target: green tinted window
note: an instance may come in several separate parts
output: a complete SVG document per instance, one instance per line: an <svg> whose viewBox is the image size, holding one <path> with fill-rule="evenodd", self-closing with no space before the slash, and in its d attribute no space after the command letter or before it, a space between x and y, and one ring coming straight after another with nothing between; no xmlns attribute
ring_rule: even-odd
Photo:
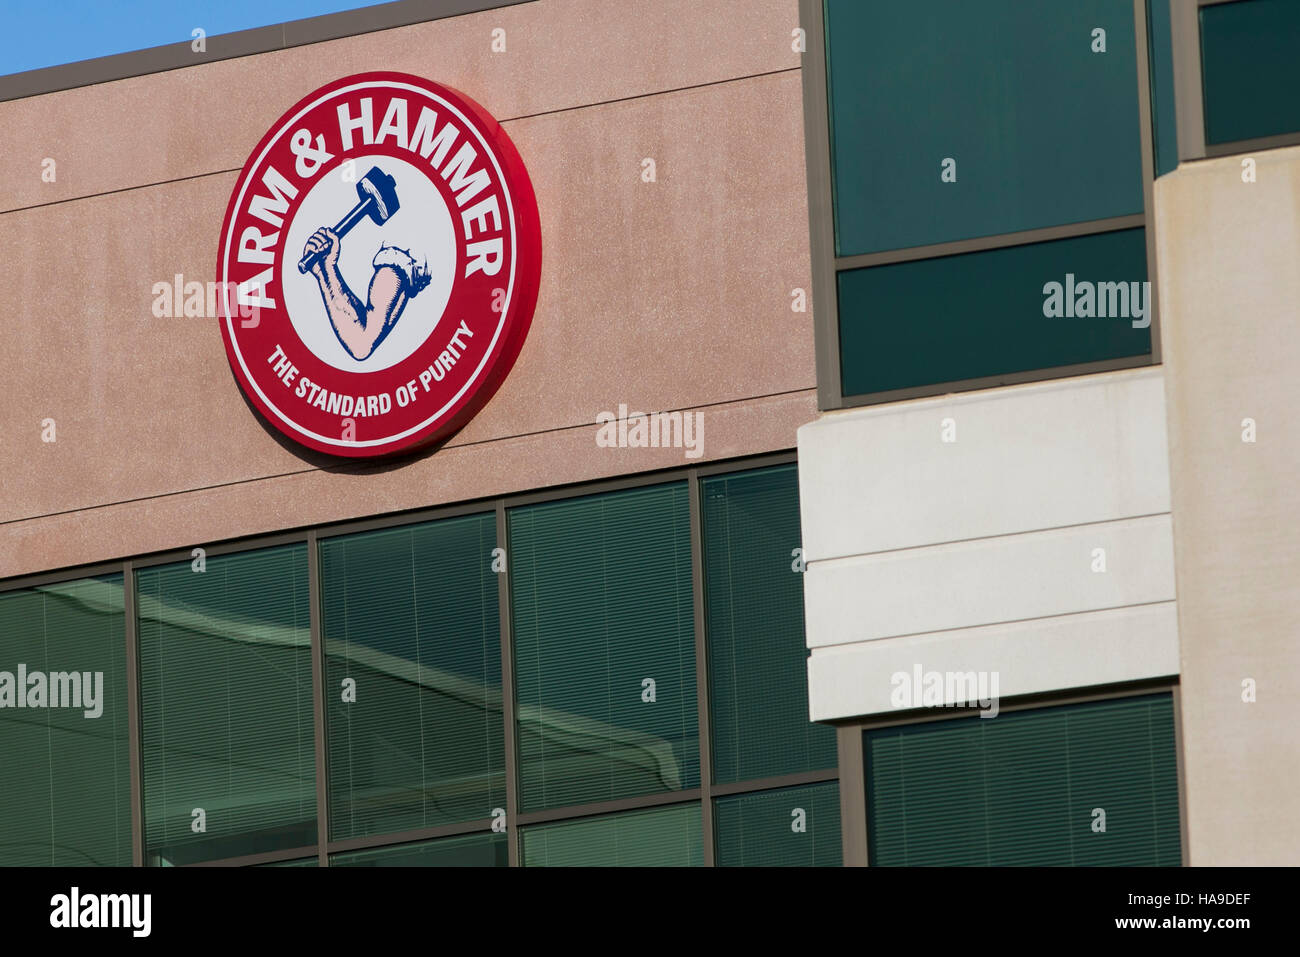
<svg viewBox="0 0 1300 957"><path fill-rule="evenodd" d="M507 835L499 833L466 835L400 846L377 848L332 855L329 866L463 867L508 867Z"/></svg>
<svg viewBox="0 0 1300 957"><path fill-rule="evenodd" d="M838 274L842 387L845 395L856 395L1150 354L1150 288L1146 283L1145 230L1133 229L846 271Z"/></svg>
<svg viewBox="0 0 1300 957"><path fill-rule="evenodd" d="M1170 0L1148 0L1149 74L1150 78L1155 175L1160 176L1176 168L1178 160L1170 6Z"/></svg>
<svg viewBox="0 0 1300 957"><path fill-rule="evenodd" d="M301 544L206 559L206 570L196 571L189 562L142 569L136 574L141 673L146 844L150 863L182 864L310 845L316 841L316 817L310 635L306 546Z"/></svg>
<svg viewBox="0 0 1300 957"><path fill-rule="evenodd" d="M714 779L723 783L833 767L836 761L835 730L809 721L801 575L797 570L800 529L797 468L791 465L703 479L702 483L704 564L713 747Z"/></svg>
<svg viewBox="0 0 1300 957"><path fill-rule="evenodd" d="M1294 0L1245 0L1200 8L1200 14L1206 143L1217 144L1300 131L1300 4Z"/></svg>
<svg viewBox="0 0 1300 957"><path fill-rule="evenodd" d="M68 582L0 594L0 759L5 769L0 790L0 866L129 866L132 862L123 593L121 575Z"/></svg>
<svg viewBox="0 0 1300 957"><path fill-rule="evenodd" d="M287 861L278 861L254 866L273 868L310 868L318 866L318 859L314 857L309 858L299 858Z"/></svg>
<svg viewBox="0 0 1300 957"><path fill-rule="evenodd" d="M837 782L828 782L815 785L732 796L716 800L716 858L718 866L839 866L841 862L841 841Z"/></svg>
<svg viewBox="0 0 1300 957"><path fill-rule="evenodd" d="M527 866L650 866L668 867L701 866L703 862L700 809L697 803L613 814L592 818L526 827L521 829L523 863Z"/></svg>
<svg viewBox="0 0 1300 957"><path fill-rule="evenodd" d="M874 865L1179 865L1181 856L1171 696L1158 695L1003 713L992 719L975 717L881 729L865 734L870 863Z"/></svg>
<svg viewBox="0 0 1300 957"><path fill-rule="evenodd" d="M1066 4L1017 0L928 0L922 3L826 0L825 18L837 255L846 256L1141 213L1143 198L1133 0L1074 0ZM953 161L954 182L943 181L945 160ZM1095 30L1105 31L1105 52L1093 52L1100 45Z"/></svg>
<svg viewBox="0 0 1300 957"><path fill-rule="evenodd" d="M698 736L688 491L683 482L516 508L509 513L510 568L523 809L530 810L696 787L699 783Z"/></svg>
<svg viewBox="0 0 1300 957"><path fill-rule="evenodd" d="M496 541L494 513L328 539L320 544L325 637L331 830L334 840L491 817L494 808L505 806L498 579L490 568Z"/></svg>

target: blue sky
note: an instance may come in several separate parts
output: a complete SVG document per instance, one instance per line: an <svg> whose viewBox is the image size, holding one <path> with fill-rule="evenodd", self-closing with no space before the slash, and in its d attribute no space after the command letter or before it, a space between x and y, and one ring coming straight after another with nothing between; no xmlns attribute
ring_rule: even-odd
<svg viewBox="0 0 1300 957"><path fill-rule="evenodd" d="M0 0L0 76L19 72L182 41L189 42L194 28L202 28L209 36L372 5L387 0Z"/></svg>

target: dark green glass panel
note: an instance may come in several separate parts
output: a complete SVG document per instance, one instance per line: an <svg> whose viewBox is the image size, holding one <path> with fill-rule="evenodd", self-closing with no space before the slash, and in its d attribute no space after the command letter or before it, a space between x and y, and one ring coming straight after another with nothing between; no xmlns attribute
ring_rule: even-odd
<svg viewBox="0 0 1300 957"><path fill-rule="evenodd" d="M1300 4L1294 0L1245 0L1200 8L1200 26L1206 143L1210 145L1300 132Z"/></svg>
<svg viewBox="0 0 1300 957"><path fill-rule="evenodd" d="M205 571L198 571L187 561L137 571L137 602L140 644L146 852L150 864L175 865L306 846L316 843L315 769L308 586L306 545L294 545L207 558ZM202 809L207 830L195 832L195 809Z"/></svg>
<svg viewBox="0 0 1300 957"><path fill-rule="evenodd" d="M725 783L833 767L836 761L835 730L809 721L803 607L802 575L797 571L800 525L797 468L791 465L706 478L702 481L703 548L715 782Z"/></svg>
<svg viewBox="0 0 1300 957"><path fill-rule="evenodd" d="M1140 228L841 272L838 276L842 389L849 396L1150 354L1150 327L1134 328L1133 323L1150 323L1144 230ZM1104 302L1108 318L1078 318L1085 282L1091 284L1091 312ZM1123 289L1101 291L1100 283L1124 284ZM1067 300L1076 317L1065 316ZM1139 319L1138 302L1147 315Z"/></svg>
<svg viewBox="0 0 1300 957"><path fill-rule="evenodd" d="M311 868L319 866L317 858L312 857L310 858L302 858L286 861L278 861L254 866L272 868Z"/></svg>
<svg viewBox="0 0 1300 957"><path fill-rule="evenodd" d="M700 784L689 510L686 484L676 483L520 507L509 512L510 566L523 809L532 810L692 788Z"/></svg>
<svg viewBox="0 0 1300 957"><path fill-rule="evenodd" d="M504 755L497 575L491 571L492 551L497 545L494 513L327 539L321 542L321 576L327 663L328 741L332 839L410 830L491 817L494 808L505 807ZM355 700L344 701L344 681L355 684Z"/></svg>
<svg viewBox="0 0 1300 957"><path fill-rule="evenodd" d="M1148 0L1148 37L1155 175L1163 175L1178 167L1177 136L1170 8L1170 0Z"/></svg>
<svg viewBox="0 0 1300 957"><path fill-rule="evenodd" d="M833 782L726 797L716 800L716 863L720 866L840 866L842 852L839 816L838 783Z"/></svg>
<svg viewBox="0 0 1300 957"><path fill-rule="evenodd" d="M703 866L701 810L698 802L520 828L524 866L579 866L594 867L627 866L667 867Z"/></svg>
<svg viewBox="0 0 1300 957"><path fill-rule="evenodd" d="M4 769L0 792L0 866L130 866L132 861L123 588L120 574L0 593L0 764Z"/></svg>
<svg viewBox="0 0 1300 957"><path fill-rule="evenodd" d="M1127 865L1178 866L1181 858L1171 695L1164 694L1003 713L992 719L975 717L888 728L865 732L869 858L876 865ZM1098 809L1104 812L1105 830L1094 830Z"/></svg>
<svg viewBox="0 0 1300 957"><path fill-rule="evenodd" d="M1141 146L1133 0L1073 0L1069 3L1011 0L864 3L860 0L826 0L827 66L837 255L847 256L1140 213L1143 209ZM1106 52L1093 52L1093 29L1105 30ZM956 182L941 180L944 160L955 160Z"/></svg>
<svg viewBox="0 0 1300 957"><path fill-rule="evenodd" d="M499 833L459 836L412 844L363 850L332 855L330 859L330 867L504 867L508 866L508 852L507 835Z"/></svg>

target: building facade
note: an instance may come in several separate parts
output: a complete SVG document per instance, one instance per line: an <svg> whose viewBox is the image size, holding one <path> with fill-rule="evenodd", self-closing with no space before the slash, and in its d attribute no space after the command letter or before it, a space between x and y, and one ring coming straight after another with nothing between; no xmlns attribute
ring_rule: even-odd
<svg viewBox="0 0 1300 957"><path fill-rule="evenodd" d="M1300 8L1273 1L869 5L830 0L800 5L810 44L804 71L820 415L798 433L812 717L838 723L846 863L986 863L1295 864L1300 848L1286 776L1296 757L1294 663L1298 622L1293 475L1300 436L1288 413L1286 366L1299 357L1296 295L1300 281L1300 117L1294 100Z"/></svg>
<svg viewBox="0 0 1300 957"><path fill-rule="evenodd" d="M1300 117L1295 114L1300 17L1279 0L883 5L834 0L409 1L0 78L0 161L13 173L0 196L1 338L12 385L0 418L0 745L8 783L0 803L0 865L495 865L1294 864L1300 845L1286 778L1296 756L1297 448L1286 370L1300 355ZM414 453L360 462L300 447L267 421L234 381L211 292L223 211L253 149L291 105L339 78L382 70L428 78L478 101L502 126L528 170L541 226L540 286L528 336L498 390L460 431Z"/></svg>

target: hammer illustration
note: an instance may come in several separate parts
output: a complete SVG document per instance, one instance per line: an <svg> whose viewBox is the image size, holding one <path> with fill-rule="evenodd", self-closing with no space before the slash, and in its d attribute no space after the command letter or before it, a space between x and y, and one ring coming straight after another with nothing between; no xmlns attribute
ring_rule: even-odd
<svg viewBox="0 0 1300 957"><path fill-rule="evenodd" d="M400 208L395 189L395 179L376 167L372 167L355 185L360 201L333 229L340 239L365 217L369 216L380 227ZM316 261L324 255L323 251L303 256L298 265L300 273L306 273Z"/></svg>

